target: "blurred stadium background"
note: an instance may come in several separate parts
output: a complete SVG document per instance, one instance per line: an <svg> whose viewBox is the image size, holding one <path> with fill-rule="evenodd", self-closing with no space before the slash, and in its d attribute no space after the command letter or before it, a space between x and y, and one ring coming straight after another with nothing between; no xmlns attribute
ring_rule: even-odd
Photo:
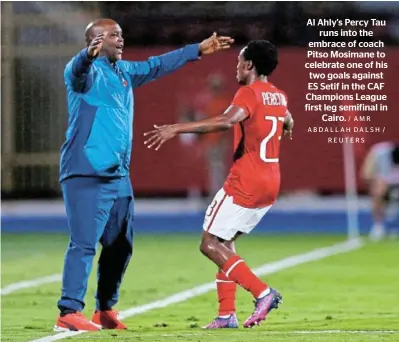
<svg viewBox="0 0 399 342"><path fill-rule="evenodd" d="M134 256L122 288L120 310L148 303L213 280L215 269L197 250L205 206L223 181L231 162L231 135L187 136L167 143L159 153L144 148L143 133L154 125L194 119L217 114L227 106L238 87L235 78L236 58L240 49L251 39L269 39L279 47L280 65L270 80L288 94L290 108L296 119L293 141L283 141L281 155L282 182L280 199L260 224L255 235L240 240L239 251L253 267L345 240L348 230L342 145L326 143L327 134L307 133L308 126L320 126L320 113L304 113L308 76L304 67L307 41L317 40L317 29L308 29L305 24L308 18L386 19L388 26L373 28L373 39L384 41L389 67L385 72L385 92L388 96L389 112L373 114L373 125L387 127L384 134L364 134L367 143L355 146L355 177L358 200L353 201L361 233L367 233L372 223L366 184L361 181L359 169L369 148L379 141L398 141L399 107L397 82L399 75L399 2L165 2L1 2L1 63L1 148L2 242L2 339L6 341L24 341L48 335L54 323L68 229L58 181L59 155L67 123L67 110L63 77L64 66L84 45L83 31L89 22L100 17L110 17L119 22L125 33L124 59L142 60L184 44L201 41L214 31L234 37L236 41L234 48L185 67L176 73L135 90L135 122L131 174L136 196L136 240ZM366 246L348 255L340 255L268 276L266 280L286 294L284 308L269 318L266 327L249 332L238 331L231 335L206 335L206 341L264 341L262 329L292 331L285 340L282 334L276 341L319 341L323 340L364 341L372 335L324 335L295 335L297 330L366 329L397 329L398 306L397 283L397 239ZM164 341L200 341L193 329L210 319L215 311L216 299L214 292L169 308L126 320L132 328L121 340ZM240 317L253 310L246 293L239 293ZM96 274L92 271L86 313L92 310ZM398 336L378 331L373 340L394 340ZM114 341L120 334L104 334L97 337Z"/></svg>
<svg viewBox="0 0 399 342"><path fill-rule="evenodd" d="M388 26L373 28L375 40L385 41L389 68L385 73L389 112L373 114L373 124L388 127L385 134L366 134L366 144L356 147L356 162L358 171L368 148L376 142L396 139L399 105L394 96L397 87L399 52L399 2L220 2L2 2L2 135L2 215L3 231L30 230L66 230L58 181L59 151L64 138L67 116L63 72L66 62L83 47L83 31L88 22L99 17L113 17L124 29L125 47L124 58L141 60L183 44L200 41L215 31L236 38L235 47L228 52L205 58L201 62L190 65L177 73L138 89L135 94L136 108L131 176L138 201L137 216L175 212L180 221L166 220L167 229L181 229L191 221L190 213L196 217L196 222L189 227L200 227L201 210L222 183L231 161L231 135L199 137L188 136L167 144L161 153L153 153L144 149L142 133L157 123L170 123L181 120L188 120L218 113L228 104L237 88L234 76L237 51L251 39L265 38L275 43L280 50L280 66L270 80L288 93L291 110L296 118L295 141L283 143L281 160L282 174L281 200L270 214L270 229L316 230L339 231L346 229L345 218L343 159L340 144L326 144L326 134L306 133L309 126L320 125L319 114L304 113L307 73L304 67L306 43L317 38L317 29L305 27L306 19L314 17L363 19L372 17L387 20ZM367 230L370 225L367 198L360 197L361 228ZM303 209L307 216L293 225L289 213ZM357 178L357 191L363 196L367 187ZM147 201L156 198L176 200ZM155 223L149 220L145 228ZM330 220L325 221L326 215L332 215ZM137 230L142 227L138 221Z"/></svg>

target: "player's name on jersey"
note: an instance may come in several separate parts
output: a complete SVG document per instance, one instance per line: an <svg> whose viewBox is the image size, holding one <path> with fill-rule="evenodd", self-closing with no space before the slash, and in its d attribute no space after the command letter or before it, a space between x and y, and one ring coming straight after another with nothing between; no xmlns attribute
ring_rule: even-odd
<svg viewBox="0 0 399 342"><path fill-rule="evenodd" d="M271 106L286 106L287 104L286 98L285 97L282 93L272 92L261 92L263 103L266 107L266 105Z"/></svg>
<svg viewBox="0 0 399 342"><path fill-rule="evenodd" d="M318 126L314 126L312 127L308 127L308 128L307 132L312 133L382 133L385 131L385 127L380 127L376 126L374 127L365 127L361 126L357 127L339 127L333 126L335 127Z"/></svg>

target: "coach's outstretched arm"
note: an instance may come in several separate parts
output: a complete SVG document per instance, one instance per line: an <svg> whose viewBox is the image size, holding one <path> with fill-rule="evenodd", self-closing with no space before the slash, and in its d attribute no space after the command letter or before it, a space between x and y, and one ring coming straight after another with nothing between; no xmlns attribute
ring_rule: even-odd
<svg viewBox="0 0 399 342"><path fill-rule="evenodd" d="M231 37L218 36L214 32L212 36L198 44L191 44L179 49L163 54L164 55L150 57L147 61L139 62L120 61L119 63L123 63L125 68L131 76L133 87L137 87L177 70L188 62L197 60L202 55L210 54L222 50L228 49L234 41Z"/></svg>
<svg viewBox="0 0 399 342"><path fill-rule="evenodd" d="M169 140L179 134L188 133L209 133L218 132L230 129L232 127L237 123L246 119L248 115L244 109L235 105L231 105L224 114L206 119L192 122L180 123L174 125L154 126L155 130L145 133L144 136L151 136L145 142L148 148L155 147L155 151L161 147L163 143Z"/></svg>
<svg viewBox="0 0 399 342"><path fill-rule="evenodd" d="M72 89L77 92L85 92L89 90L93 82L93 74L90 72L92 63L98 55L104 41L104 39L107 35L108 32L105 31L94 38L91 42L88 47L83 49L74 57L70 63L68 63L65 69L64 76L66 84L72 86Z"/></svg>

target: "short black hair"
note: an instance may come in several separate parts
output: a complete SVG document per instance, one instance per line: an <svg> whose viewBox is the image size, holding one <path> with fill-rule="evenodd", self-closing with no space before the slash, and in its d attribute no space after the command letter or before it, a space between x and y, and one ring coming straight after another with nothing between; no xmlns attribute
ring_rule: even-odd
<svg viewBox="0 0 399 342"><path fill-rule="evenodd" d="M252 61L259 76L263 75L266 76L270 75L275 69L278 64L278 55L276 47L270 42L266 40L254 40L249 42L245 49L243 55L246 61Z"/></svg>

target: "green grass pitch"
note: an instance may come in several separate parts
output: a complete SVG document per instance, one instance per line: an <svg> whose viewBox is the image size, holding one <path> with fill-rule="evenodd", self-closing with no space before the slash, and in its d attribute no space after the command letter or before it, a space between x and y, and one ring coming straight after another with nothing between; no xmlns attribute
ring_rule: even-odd
<svg viewBox="0 0 399 342"><path fill-rule="evenodd" d="M277 311L273 311L262 326L247 330L243 328L229 330L205 331L200 328L213 319L217 311L216 295L214 291L162 309L154 310L125 319L130 330L121 332L107 331L76 336L70 340L133 341L218 341L377 341L399 341L399 277L398 272L399 240L389 240L377 243L366 243L362 248L277 272L263 278L283 294L284 302ZM121 310L151 302L204 283L213 281L217 269L199 253L199 235L140 235L135 238L134 256L122 285L120 301L117 308ZM67 236L58 234L2 234L2 288L9 284L61 272ZM53 334L52 330L57 314L56 304L60 291L60 283L53 283L18 291L2 297L2 341L28 341ZM269 262L343 241L344 237L320 235L258 235L242 237L237 243L239 253L253 268ZM253 307L251 295L239 288L237 302L237 313L241 324L251 314ZM95 276L93 271L90 281L85 314L90 317L94 306Z"/></svg>

